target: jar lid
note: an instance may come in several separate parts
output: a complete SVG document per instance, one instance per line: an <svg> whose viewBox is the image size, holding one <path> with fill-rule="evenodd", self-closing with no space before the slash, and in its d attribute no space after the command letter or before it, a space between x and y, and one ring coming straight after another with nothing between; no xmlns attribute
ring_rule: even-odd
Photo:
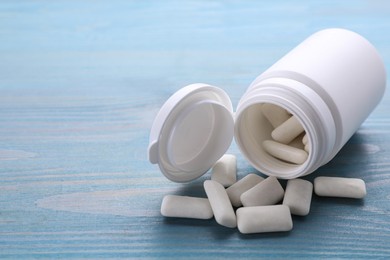
<svg viewBox="0 0 390 260"><path fill-rule="evenodd" d="M169 179L176 182L187 182L195 179L206 173L227 150L232 142L234 131L233 109L231 101L228 96L222 89L209 85L201 83L186 86L175 93L166 101L158 113L152 125L149 142L148 153L149 161L154 164L158 164L163 174Z"/></svg>

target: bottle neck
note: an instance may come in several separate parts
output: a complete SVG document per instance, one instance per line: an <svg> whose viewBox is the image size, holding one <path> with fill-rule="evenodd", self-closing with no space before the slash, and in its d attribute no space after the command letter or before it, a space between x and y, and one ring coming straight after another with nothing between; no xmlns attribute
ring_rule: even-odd
<svg viewBox="0 0 390 260"><path fill-rule="evenodd" d="M284 78L271 78L255 82L248 90L241 99L238 105L236 113L235 132L235 137L236 141L244 155L253 166L264 174L275 176L280 178L289 179L310 174L331 159L336 148L336 130L335 123L330 110L321 97L313 90L307 86L297 81ZM301 123L307 135L311 148L307 159L303 164L299 165L292 164L281 161L271 156L265 152L262 146L263 141L270 139L273 128L261 113L261 105L264 103L272 103L285 109L295 116Z"/></svg>

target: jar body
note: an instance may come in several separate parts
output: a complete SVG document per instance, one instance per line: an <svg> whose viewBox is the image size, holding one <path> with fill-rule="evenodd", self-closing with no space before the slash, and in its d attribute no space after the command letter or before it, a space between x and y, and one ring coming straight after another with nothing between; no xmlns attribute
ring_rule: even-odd
<svg viewBox="0 0 390 260"><path fill-rule="evenodd" d="M235 138L241 150L254 167L266 174L284 178L290 178L302 176L310 173L333 158L368 116L380 101L384 93L386 82L386 75L383 62L374 47L363 37L353 32L342 29L328 29L316 33L309 37L254 80L238 104L236 115ZM312 146L308 161L303 166L299 167L277 162L280 167L271 165L276 162L266 156L261 148L257 149L256 145L261 146L261 141L269 137L271 129L265 120L256 123L252 122L256 116L251 115L262 112L257 105L263 103L273 103L286 109L299 118L311 140ZM256 128L256 132L264 132L262 137L257 138L251 128Z"/></svg>

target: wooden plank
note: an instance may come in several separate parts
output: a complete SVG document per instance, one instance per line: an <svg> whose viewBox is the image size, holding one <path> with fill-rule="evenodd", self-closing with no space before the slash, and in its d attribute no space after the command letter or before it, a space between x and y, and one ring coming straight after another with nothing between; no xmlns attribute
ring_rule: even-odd
<svg viewBox="0 0 390 260"><path fill-rule="evenodd" d="M160 1L15 1L7 0L0 3L0 258L55 257L72 258L122 257L131 258L257 258L264 257L287 258L316 257L335 258L389 258L390 254L390 152L390 95L388 90L381 103L333 161L306 178L312 181L316 175L339 176L361 178L366 181L368 194L364 200L356 200L313 197L311 213L306 217L293 217L294 229L287 233L240 235L238 230L225 228L210 220L166 219L158 212L164 194L177 194L206 197L201 184L209 175L188 184L177 184L169 181L145 158L150 127L159 108L170 95L181 87L194 82L205 82L225 88L235 106L246 88L255 77L311 33L326 27L345 27L356 31L367 37L378 48L388 69L390 58L390 5L384 1L297 1L282 2ZM253 171L234 143L228 152L238 155L239 177Z"/></svg>

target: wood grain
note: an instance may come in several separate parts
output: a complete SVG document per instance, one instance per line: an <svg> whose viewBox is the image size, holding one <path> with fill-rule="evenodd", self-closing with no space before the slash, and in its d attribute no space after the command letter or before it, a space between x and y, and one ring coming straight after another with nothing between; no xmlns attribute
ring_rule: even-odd
<svg viewBox="0 0 390 260"><path fill-rule="evenodd" d="M294 228L292 232L248 235L242 235L235 229L225 228L210 220L166 219L159 214L160 203L165 193L205 197L201 182L210 178L209 174L189 184L170 183L146 158L149 130L159 108L170 95L181 87L194 82L206 82L224 88L231 97L234 105L254 78L311 33L327 27L342 27L354 30L368 38L379 49L388 70L390 62L390 4L385 1L290 1L286 3L271 1L123 1L6 1L0 1L0 258L184 258L353 258L390 258L390 94L388 90L379 105L333 161L306 178L311 181L319 175L361 178L366 181L368 196L362 200L313 197L311 212L307 217L293 217ZM253 171L234 143L228 151L238 156L239 178Z"/></svg>

